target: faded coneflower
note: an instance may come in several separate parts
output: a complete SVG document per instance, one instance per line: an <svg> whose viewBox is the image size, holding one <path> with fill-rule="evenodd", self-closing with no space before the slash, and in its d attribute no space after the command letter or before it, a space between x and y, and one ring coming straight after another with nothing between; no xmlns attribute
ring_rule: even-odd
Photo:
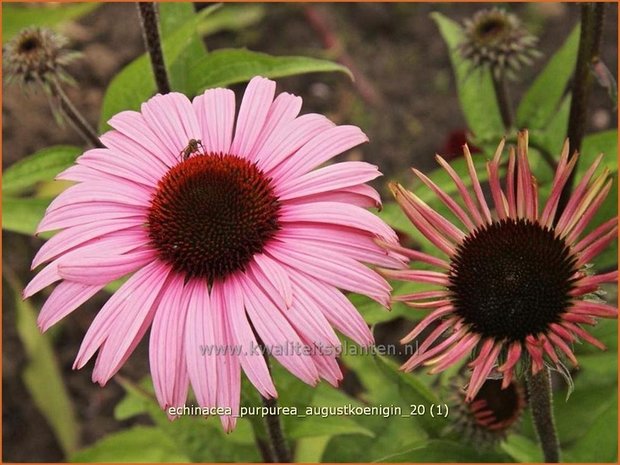
<svg viewBox="0 0 620 465"><path fill-rule="evenodd" d="M353 126L337 126L320 114L299 115L302 99L284 92L275 98L275 82L257 76L249 83L235 119L235 93L225 89L210 89L190 102L184 95L173 93L152 97L138 112L127 111L114 116L109 123L115 129L100 137L107 148L89 150L57 178L77 182L51 203L37 231L62 230L39 249L32 267L51 262L26 286L25 298L60 280L37 318L40 329L46 330L115 279L134 273L98 312L85 337L73 367L81 368L99 351L92 378L103 385L119 370L150 326L150 368L161 408L184 405L190 382L200 407L231 407L233 416L221 416L225 429L232 430L239 407L241 369L264 397L277 396L266 362L258 349L260 341L289 371L312 386L322 378L335 385L342 377L335 356L340 344L332 326L364 346L373 343L369 328L340 289L364 294L388 306L390 287L385 280L362 263L396 266L403 265L396 254L388 253L373 242L377 237L395 245L395 232L365 208L379 206L378 193L365 183L381 175L375 166L362 162L346 162L318 167L342 152L368 140L361 130Z"/></svg>
<svg viewBox="0 0 620 465"><path fill-rule="evenodd" d="M490 373L503 376L503 386L509 386L518 363L535 374L548 365L567 373L561 359L565 358L578 365L570 345L579 338L603 349L603 345L584 329L584 325L594 325L598 317L617 318L617 309L600 301L595 295L602 283L617 282L617 271L594 275L585 266L617 237L617 217L584 234L585 229L611 189L612 183L608 168L594 176L603 155L598 157L575 189L564 211L555 222L559 196L577 160L576 155L569 160L568 142L564 146L546 206L539 210L537 183L529 169L527 132L520 132L516 151L510 149L505 189L501 188L499 172L503 141L487 166L490 191L495 209L489 208L466 145L464 151L474 195L467 190L465 183L444 159L437 157L454 182L466 208L461 206L421 172L414 170L417 176L436 194L463 226L457 226L432 209L417 196L398 185L391 186L395 197L409 219L438 249L447 255L446 259L392 245L384 246L414 260L438 267L442 271L400 270L383 270L383 274L390 278L438 285L439 289L413 293L395 297L413 307L433 310L403 340L403 344L412 340L431 324L437 324L402 368L408 371L422 365L432 365L431 373L439 372L473 353L471 380L467 389L467 401L473 400Z"/></svg>
<svg viewBox="0 0 620 465"><path fill-rule="evenodd" d="M3 53L4 71L7 78L7 82L15 80L24 85L33 84L39 84L45 87L49 86L51 80L57 79L71 81L70 77L65 70L65 66L78 57L79 53L66 49L67 39L63 36L49 29L35 27L31 27L22 30L10 41L4 46Z"/></svg>
<svg viewBox="0 0 620 465"><path fill-rule="evenodd" d="M487 379L471 402L466 402L466 393L463 389L464 380L459 376L456 382L452 384L449 398L451 415L454 419L451 428L459 434L459 436L481 449L492 447L505 438L510 430L514 428L521 418L526 402L525 390L522 385L514 380L504 387L501 380L493 379Z"/></svg>
<svg viewBox="0 0 620 465"><path fill-rule="evenodd" d="M478 11L470 18L465 20L463 29L464 37L458 47L461 56L471 62L472 67L485 67L490 69L495 77L499 78L505 75L513 79L523 65L530 65L533 59L541 55L537 48L538 39L527 31L517 16L495 7Z"/></svg>

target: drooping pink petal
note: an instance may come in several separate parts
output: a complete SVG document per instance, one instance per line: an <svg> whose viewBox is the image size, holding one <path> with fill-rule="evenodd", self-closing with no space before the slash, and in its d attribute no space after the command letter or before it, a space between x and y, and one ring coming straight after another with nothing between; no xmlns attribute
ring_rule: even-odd
<svg viewBox="0 0 620 465"><path fill-rule="evenodd" d="M128 182L113 183L109 181L101 182L87 182L78 184L70 187L64 191L53 201L49 204L48 211L53 211L59 208L80 203L103 202L112 202L130 206L143 207L147 207L151 199L152 192L148 189Z"/></svg>
<svg viewBox="0 0 620 465"><path fill-rule="evenodd" d="M291 307L293 300L293 290L289 276L285 269L276 261L262 253L254 255L253 260L262 273L265 279L271 283L275 289L277 289L284 301L287 307Z"/></svg>
<svg viewBox="0 0 620 465"><path fill-rule="evenodd" d="M73 366L75 370L82 368L91 358L108 337L112 334L112 330L125 315L131 318L136 317L135 312L139 311L142 316L142 320L133 322L139 324L143 322L155 299L163 283L158 279L163 271L160 263L155 261L139 270L115 292L97 314L90 326L84 338ZM119 332L123 335L127 334L127 328ZM126 347L124 342L121 347ZM104 368L112 368L110 365Z"/></svg>
<svg viewBox="0 0 620 465"><path fill-rule="evenodd" d="M189 294L189 302L185 330L185 354L188 372L193 391L200 406L209 408L217 405L218 372L217 368L216 353L219 349L218 342L216 335L214 308L211 301L207 284L204 280L194 279L187 283L186 290Z"/></svg>
<svg viewBox="0 0 620 465"><path fill-rule="evenodd" d="M246 315L243 294L243 289L237 277L233 275L227 279L223 288L225 300L228 304L229 320L232 341L238 349L238 355L241 366L249 380L265 398L277 397L277 393L264 358Z"/></svg>
<svg viewBox="0 0 620 465"><path fill-rule="evenodd" d="M83 303L101 290L105 286L101 285L95 286L69 282L61 282L52 292L44 304L37 318L37 324L40 330L44 332L63 318L76 309Z"/></svg>
<svg viewBox="0 0 620 465"><path fill-rule="evenodd" d="M323 314L329 323L335 327L340 332L349 337L362 346L367 346L373 343L374 339L367 325L357 310L343 294L332 286L324 284L319 280L302 272L297 271L289 268L291 275L291 279L297 284L298 288L302 288L308 291L307 294L314 302Z"/></svg>
<svg viewBox="0 0 620 465"><path fill-rule="evenodd" d="M319 376L316 367L310 357L301 353L301 349L304 345L302 340L271 300L255 282L248 276L240 276L239 280L244 292L245 306L253 326L260 336L268 351L288 370L307 384L314 385L318 384Z"/></svg>
<svg viewBox="0 0 620 465"><path fill-rule="evenodd" d="M155 261L144 267L133 276L139 276L133 285L129 285L131 278L121 287L128 286L129 297L122 303L122 309L110 323L108 327L99 329L99 337L104 337L104 342L100 347L97 364L93 372L93 380L103 385L119 370L140 341L151 324L160 296L160 292L165 285L170 269L168 265ZM95 320L89 330L89 333L95 325ZM84 341L88 341L88 332ZM101 309L102 314L105 307Z"/></svg>
<svg viewBox="0 0 620 465"><path fill-rule="evenodd" d="M226 433L234 429L239 412L241 381L241 375L239 358L234 354L235 348L229 323L228 308L229 302L226 301L226 294L223 289L227 284L216 280L211 287L211 304L214 318L212 322L217 346L221 351L215 357L217 373L217 406L231 409L232 415L221 415L221 421Z"/></svg>
<svg viewBox="0 0 620 465"><path fill-rule="evenodd" d="M184 288L184 276L171 273L169 281L155 312L150 335L149 348L150 371L152 376L156 396L161 407L166 411L170 407L182 407L187 397L189 382L185 354L185 333L186 321L189 304L189 297Z"/></svg>

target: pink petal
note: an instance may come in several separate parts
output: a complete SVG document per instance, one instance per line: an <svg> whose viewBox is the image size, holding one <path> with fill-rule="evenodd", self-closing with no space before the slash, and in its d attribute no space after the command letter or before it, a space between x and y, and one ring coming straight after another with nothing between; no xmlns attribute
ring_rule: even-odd
<svg viewBox="0 0 620 465"><path fill-rule="evenodd" d="M144 156L152 160L152 165L161 165L165 167L170 167L179 162L179 151L174 146L170 146L162 139L159 131L151 129L143 114L133 111L124 111L111 118L108 123L118 131L109 131L100 137L104 145L119 154L130 153L137 157Z"/></svg>
<svg viewBox="0 0 620 465"><path fill-rule="evenodd" d="M289 268L291 275L291 279L296 283L298 288L302 288L307 290L307 295L312 298L329 323L342 333L349 337L362 346L368 346L374 343L374 339L367 325L362 317L357 310L345 296L335 288L320 281L304 273Z"/></svg>
<svg viewBox="0 0 620 465"><path fill-rule="evenodd" d="M294 154L289 158L280 164L270 173L274 178L281 182L304 174L328 160L360 144L368 141L367 137L358 127L342 125L327 129L309 141Z"/></svg>
<svg viewBox="0 0 620 465"><path fill-rule="evenodd" d="M119 312L111 323L108 334L100 348L96 364L92 374L93 380L103 385L120 369L137 346L150 326L157 308L161 299L161 291L165 292L165 285L170 269L169 265L158 262L154 262L144 267L141 271L146 270L145 278L140 284L136 283L130 298L126 300L123 311Z"/></svg>
<svg viewBox="0 0 620 465"><path fill-rule="evenodd" d="M281 93L275 99L271 105L263 128L258 136L251 153L250 159L256 161L255 156L260 153L262 148L269 139L271 135L281 130L297 117L301 109L302 101L300 97L287 93Z"/></svg>
<svg viewBox="0 0 620 465"><path fill-rule="evenodd" d="M289 122L279 129L272 132L260 149L256 153L254 157L259 167L264 171L268 173L298 150L312 139L326 130L335 126L332 122L322 115L314 114L306 114Z"/></svg>
<svg viewBox="0 0 620 465"><path fill-rule="evenodd" d="M268 349L277 360L293 374L308 384L317 385L319 378L318 372L310 356L300 353L299 348L304 346L300 337L269 298L250 277L244 276L239 278L243 291L246 309L254 327Z"/></svg>
<svg viewBox="0 0 620 465"><path fill-rule="evenodd" d="M69 281L78 282L91 285L106 284L122 277L146 265L154 260L157 256L155 251L151 249L147 249L120 255L100 255L81 254L79 261L75 261L68 263L61 262L58 266L58 272L62 278Z"/></svg>
<svg viewBox="0 0 620 465"><path fill-rule="evenodd" d="M37 319L37 324L40 330L44 332L63 318L72 312L83 303L103 288L103 285L93 286L69 282L61 282L50 295L44 304Z"/></svg>
<svg viewBox="0 0 620 465"><path fill-rule="evenodd" d="M172 155L173 159L180 159L180 153L188 144L191 139L200 139L202 135L195 112L190 101L183 94L172 92L164 95L156 95L146 102L142 104L141 111L146 123L165 145L168 150Z"/></svg>
<svg viewBox="0 0 620 465"><path fill-rule="evenodd" d="M190 381L197 400L201 407L213 407L217 405L217 397L218 375L215 352L218 347L215 332L215 320L214 311L210 298L206 281L194 280L187 283L186 290L190 296L185 331L186 338L185 349L185 354Z"/></svg>
<svg viewBox="0 0 620 465"><path fill-rule="evenodd" d="M278 396L262 353L257 350L258 344L248 321L244 308L243 290L236 277L232 276L227 279L223 289L225 296L225 300L228 304L229 320L232 340L239 349L239 359L241 366L251 383L255 386L262 396L269 398Z"/></svg>
<svg viewBox="0 0 620 465"><path fill-rule="evenodd" d="M107 149L93 149L86 152L77 159L77 163L107 174L131 181L132 183L137 182L154 189L165 174L162 164L153 163L151 156L147 159L134 157L126 153L119 154Z"/></svg>
<svg viewBox="0 0 620 465"><path fill-rule="evenodd" d="M367 295L378 302L387 307L389 303L389 292L391 288L387 282L376 273L358 262L343 255L332 252L327 257L321 248L306 246L304 250L299 250L290 244L281 242L271 242L266 249L267 253L279 261L293 268L311 275L324 282L350 291Z"/></svg>
<svg viewBox="0 0 620 465"><path fill-rule="evenodd" d="M285 223L303 222L322 223L333 225L339 225L354 228L374 234L389 242L397 242L397 237L394 231L381 220L370 212L355 206L333 202L318 202L311 204L297 204L299 205L286 204L282 205L280 212L280 220Z"/></svg>
<svg viewBox="0 0 620 465"><path fill-rule="evenodd" d="M154 316L150 335L149 348L150 369L157 398L162 409L166 410L170 407L182 407L186 401L189 383L186 364L184 342L185 344L185 327L189 301L188 293L184 290L184 276L171 274L170 280L165 289Z"/></svg>
<svg viewBox="0 0 620 465"><path fill-rule="evenodd" d="M276 85L274 81L260 77L254 77L249 83L247 87L240 107L235 134L230 150L231 154L237 155L243 157L250 157L253 148L265 124L269 110L275 94Z"/></svg>
<svg viewBox="0 0 620 465"><path fill-rule="evenodd" d="M291 307L293 300L293 291L289 276L287 272L279 263L263 253L254 255L254 261L262 273L265 279L269 281L282 297L287 307Z"/></svg>
<svg viewBox="0 0 620 465"><path fill-rule="evenodd" d="M145 207L149 206L153 191L135 184L127 182L120 182L116 183L107 181L81 183L70 187L64 191L49 205L48 210L50 212L62 207L80 203L101 202L112 202L130 206Z"/></svg>
<svg viewBox="0 0 620 465"><path fill-rule="evenodd" d="M228 304L226 300L226 293L223 288L226 284L216 280L211 287L211 301L214 318L215 335L218 347L223 348L216 356L217 376L217 406L231 408L232 415L221 416L221 421L227 433L234 429L239 412L241 381L240 363L237 355L233 353L235 349L229 323Z"/></svg>
<svg viewBox="0 0 620 465"><path fill-rule="evenodd" d="M232 136L235 116L235 96L234 92L228 89L218 89L207 90L204 94L197 97L193 100L193 105L202 134L202 142L207 152L215 154L225 154L229 153L232 140Z"/></svg>
<svg viewBox="0 0 620 465"><path fill-rule="evenodd" d="M128 327L119 327L118 322L132 324L134 333L145 319L163 283L159 278L163 272L163 265L156 261L138 271L114 293L97 314L90 326L84 338L73 366L75 370L82 368L108 338L116 335L112 331L117 330L116 339L122 339L117 347L111 347L105 357L108 365L101 368L105 371L110 371L114 369L114 363L119 357L110 357L110 350L126 348L132 341L124 337L130 334ZM124 353L118 353L121 358ZM104 359L100 353L100 360Z"/></svg>
<svg viewBox="0 0 620 465"><path fill-rule="evenodd" d="M354 186L365 183L374 179L381 175L376 166L363 162L350 161L352 162L346 162L338 163L315 170L300 176L278 184L276 187L276 194L280 200L286 200Z"/></svg>
<svg viewBox="0 0 620 465"><path fill-rule="evenodd" d="M130 218L135 220L140 223L145 223L148 210L146 208L119 204L110 202L84 202L55 209L47 212L37 228L36 234L43 232L63 229L77 226L89 223L98 223L105 220L126 219Z"/></svg>
<svg viewBox="0 0 620 465"><path fill-rule="evenodd" d="M75 247L88 245L105 239L107 235L114 235L125 236L125 233L131 239L135 240L136 244L140 245L148 243L148 238L144 229L136 225L136 221L129 219L116 220L111 220L101 221L95 226L88 224L66 229L58 233L45 243L39 250L33 259L32 270L43 263L69 251Z"/></svg>

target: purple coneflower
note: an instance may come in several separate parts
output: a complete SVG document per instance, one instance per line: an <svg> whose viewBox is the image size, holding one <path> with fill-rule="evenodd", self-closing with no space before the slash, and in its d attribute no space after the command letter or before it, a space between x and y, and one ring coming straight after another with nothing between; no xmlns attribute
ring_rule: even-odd
<svg viewBox="0 0 620 465"><path fill-rule="evenodd" d="M580 339L604 350L603 344L588 333L584 326L596 324L597 318L617 318L617 309L601 301L595 295L601 283L617 282L617 271L595 275L585 266L617 237L617 218L612 218L587 234L583 233L613 185L608 168L595 175L602 156L587 170L572 194L564 211L555 220L560 196L578 157L569 158L568 142L564 146L546 205L540 210L538 202L538 185L530 170L528 159L528 137L526 131L519 133L516 153L510 148L505 189L501 188L499 172L504 142L500 144L487 168L494 209L486 202L468 147L463 146L473 190L473 196L452 167L441 156L436 158L453 180L464 203L464 208L426 176L414 168L415 174L432 190L458 219L461 225L456 225L432 209L417 196L398 185L391 186L397 201L413 225L445 255L447 259L385 243L386 248L420 262L435 266L442 271L414 270L382 270L387 278L434 284L440 288L395 297L412 307L433 310L401 342L410 342L429 327L430 333L402 368L408 372L421 365L432 366L431 373L440 372L473 353L471 380L467 389L467 400L471 401L492 372L503 377L503 387L509 386L518 364L535 374L547 364L566 373L562 359L578 364L570 344Z"/></svg>
<svg viewBox="0 0 620 465"><path fill-rule="evenodd" d="M368 327L341 290L362 293L388 306L390 285L363 263L402 267L400 258L375 244L376 237L395 245L397 235L366 208L379 206L378 193L365 183L381 175L374 165L352 161L318 167L342 152L367 141L365 134L355 126L337 126L320 114L299 115L302 98L286 93L275 96L275 81L257 77L250 81L235 119L235 93L225 89L208 90L191 102L182 94L157 95L141 106L141 112L127 111L114 116L109 123L114 129L100 137L107 148L89 150L57 178L77 182L51 203L37 231L61 230L38 251L32 268L49 262L24 290L25 298L60 280L39 314L38 324L44 332L114 280L132 274L97 314L82 343L74 367L81 368L98 352L92 379L104 385L120 368L150 327L150 362L156 395L162 408L184 405L190 382L200 407L231 407L233 416L222 416L225 429L232 430L239 407L241 368L263 397L277 396L264 356L256 349L261 341L289 371L312 386L322 378L335 385L343 378L335 357L337 350L323 351L320 347L340 347L332 326L364 346L374 341Z"/></svg>

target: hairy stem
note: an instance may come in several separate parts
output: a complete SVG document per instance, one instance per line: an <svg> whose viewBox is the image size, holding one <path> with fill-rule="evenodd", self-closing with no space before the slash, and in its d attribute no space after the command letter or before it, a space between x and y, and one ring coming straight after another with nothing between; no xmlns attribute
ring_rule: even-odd
<svg viewBox="0 0 620 465"><path fill-rule="evenodd" d="M149 55L156 83L159 93L166 94L171 91L171 87L164 60L160 36L158 16L155 4L152 2L138 2L137 5L141 20L142 29L145 45Z"/></svg>
<svg viewBox="0 0 620 465"><path fill-rule="evenodd" d="M552 395L550 370L546 367L533 376L528 370L527 382L530 398L530 404L534 425L536 429L543 452L545 463L558 463L560 459L560 449L558 437L556 431L552 406Z"/></svg>
<svg viewBox="0 0 620 465"><path fill-rule="evenodd" d="M587 119L587 110L593 76L591 69L599 59L605 7L604 3L588 3L581 6L581 27L578 54L573 83L567 135L570 143L569 153L572 157L580 150ZM567 204L571 194L577 167L575 166L563 190L559 201L556 220L560 217Z"/></svg>
<svg viewBox="0 0 620 465"><path fill-rule="evenodd" d="M52 95L55 99L62 113L68 120L74 128L86 141L88 143L98 148L104 148L103 144L100 140L96 132L73 104L62 88L58 80L54 79L50 83L50 90Z"/></svg>
<svg viewBox="0 0 620 465"><path fill-rule="evenodd" d="M492 79L493 85L505 130L508 131L512 127L514 119L514 113L511 105L505 78L503 75L497 76L492 72Z"/></svg>

